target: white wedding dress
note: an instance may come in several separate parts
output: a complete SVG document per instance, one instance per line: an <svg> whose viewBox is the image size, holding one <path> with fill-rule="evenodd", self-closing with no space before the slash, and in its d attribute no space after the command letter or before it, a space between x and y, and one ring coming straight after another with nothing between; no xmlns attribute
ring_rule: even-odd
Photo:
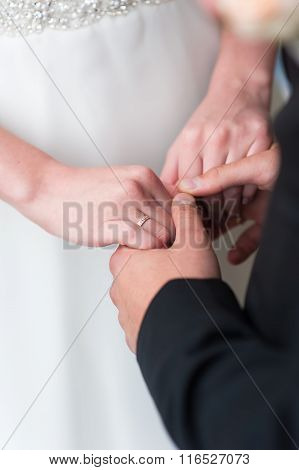
<svg viewBox="0 0 299 470"><path fill-rule="evenodd" d="M0 443L8 449L171 449L173 444L165 431L141 376L134 357L127 348L117 320L117 313L106 293L111 283L108 262L114 248L94 249L66 249L60 239L50 236L7 205L0 203L0 317ZM218 30L199 8L195 0L175 0L157 5L138 5L125 16L105 17L100 21L78 29L56 30L46 29L39 34L12 37L0 35L0 125L67 164L81 166L105 166L104 161L92 141L98 146L110 165L134 163L149 166L159 173L167 149L206 92L218 47Z"/></svg>

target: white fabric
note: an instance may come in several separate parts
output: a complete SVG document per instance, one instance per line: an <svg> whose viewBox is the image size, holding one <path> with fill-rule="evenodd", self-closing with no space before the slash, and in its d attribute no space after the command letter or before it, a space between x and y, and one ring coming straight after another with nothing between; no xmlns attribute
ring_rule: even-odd
<svg viewBox="0 0 299 470"><path fill-rule="evenodd" d="M155 7L141 6L126 17L103 19L100 23L75 31L48 31L22 39L0 37L0 124L69 165L104 166L103 161L43 69L30 48L33 49L111 165L139 163L160 171L167 149L193 110L205 94L218 47L218 33L193 0L179 0ZM0 339L0 444L4 443L65 352L68 347L111 283L108 264L112 248L64 250L62 241L47 234L2 202L0 208L0 312L1 316ZM128 350L117 321L117 314L108 296L104 300L7 445L8 449L47 449L72 448L82 449L171 448L172 444L164 430L137 366L135 358Z"/></svg>

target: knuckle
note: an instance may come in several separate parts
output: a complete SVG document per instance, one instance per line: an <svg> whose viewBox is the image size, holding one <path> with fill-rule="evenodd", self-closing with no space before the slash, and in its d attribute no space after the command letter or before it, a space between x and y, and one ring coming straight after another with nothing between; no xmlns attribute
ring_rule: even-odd
<svg viewBox="0 0 299 470"><path fill-rule="evenodd" d="M198 127L194 125L190 125L182 131L182 136L185 144L189 145L190 146L196 145L199 141L200 137L200 131Z"/></svg>
<svg viewBox="0 0 299 470"><path fill-rule="evenodd" d="M127 191L128 197L131 199L139 199L142 193L142 190L140 184L134 179L127 179L125 182L125 186Z"/></svg>
<svg viewBox="0 0 299 470"><path fill-rule="evenodd" d="M247 121L241 120L235 124L233 130L232 134L234 139L239 138L244 138L247 136L248 132L248 125Z"/></svg>
<svg viewBox="0 0 299 470"><path fill-rule="evenodd" d="M219 167L213 167L213 168L209 170L208 174L205 175L209 177L209 181L218 181L221 177L221 169L220 171Z"/></svg>
<svg viewBox="0 0 299 470"><path fill-rule="evenodd" d="M226 145L229 140L230 136L230 132L226 125L224 125L216 131L214 138L215 143L220 146Z"/></svg>
<svg viewBox="0 0 299 470"><path fill-rule="evenodd" d="M139 174L139 173L143 167L141 166L143 165L133 164L131 165L129 165L129 172L131 176L132 174L134 178L138 176Z"/></svg>
<svg viewBox="0 0 299 470"><path fill-rule="evenodd" d="M223 182L223 180L221 168L216 166L207 171L202 177L203 183L204 181L204 186L206 191L221 192L223 192L225 188Z"/></svg>
<svg viewBox="0 0 299 470"><path fill-rule="evenodd" d="M213 121L212 121L209 120L204 123L203 132L205 140L206 140L214 134L216 129L216 123ZM223 122L222 125L224 125Z"/></svg>
<svg viewBox="0 0 299 470"><path fill-rule="evenodd" d="M152 181L156 176L153 170L148 167L139 165L138 164L135 168L136 175L138 178L139 179L146 182Z"/></svg>
<svg viewBox="0 0 299 470"><path fill-rule="evenodd" d="M252 120L252 128L257 134L267 136L269 133L269 124L267 120L265 118L261 117L256 117L256 118Z"/></svg>
<svg viewBox="0 0 299 470"><path fill-rule="evenodd" d="M146 167L142 167L142 170L141 168L140 173L141 177L142 177L146 180L148 180L154 177L154 173L150 168Z"/></svg>

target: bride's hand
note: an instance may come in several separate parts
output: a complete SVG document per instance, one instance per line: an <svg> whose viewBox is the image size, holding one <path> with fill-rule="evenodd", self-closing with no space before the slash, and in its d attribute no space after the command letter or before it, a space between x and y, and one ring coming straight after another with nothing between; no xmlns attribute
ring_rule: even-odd
<svg viewBox="0 0 299 470"><path fill-rule="evenodd" d="M91 246L104 246L117 243L135 248L161 248L174 240L174 227L171 215L171 205L170 196L161 181L152 170L141 166L123 166L108 168L78 168L65 166L52 158L44 152L20 139L4 129L0 127L0 198L15 208L25 216L50 233L73 243ZM148 220L141 219L148 215Z"/></svg>
<svg viewBox="0 0 299 470"><path fill-rule="evenodd" d="M24 207L22 212L28 217L50 233L76 244L92 246L104 246L112 244L119 244L141 249L160 248L170 243L174 235L174 228L170 212L171 203L169 194L157 176L150 169L139 166L128 166L108 168L81 168L67 167L55 162L46 169L36 196L31 204ZM144 215L151 217L140 228L137 223Z"/></svg>
<svg viewBox="0 0 299 470"><path fill-rule="evenodd" d="M267 43L251 44L235 38L233 34L224 31L221 50L207 94L168 152L161 176L163 182L168 184L175 185L183 178L198 176L214 167L237 161L252 154L266 150L271 146L273 139L269 119L269 110L271 91L273 61L275 56L274 52L271 48L257 67L258 61L267 48ZM252 186L247 186L242 193L241 188L233 188L224 196L229 199L233 197L236 201L236 212L240 211L240 203L242 199L245 204L253 197L255 190Z"/></svg>

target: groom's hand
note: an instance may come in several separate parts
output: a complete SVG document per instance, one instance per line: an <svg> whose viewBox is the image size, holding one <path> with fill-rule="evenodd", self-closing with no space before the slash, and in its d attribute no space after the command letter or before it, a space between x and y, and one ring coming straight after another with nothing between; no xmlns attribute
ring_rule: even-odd
<svg viewBox="0 0 299 470"><path fill-rule="evenodd" d="M242 222L252 221L253 223L250 227L246 226L244 231L237 240L234 247L230 250L228 257L229 261L235 265L242 263L257 250L262 235L263 225L267 211L270 196L270 192L273 188L278 177L280 165L280 152L279 147L275 144L270 150L248 157L236 162L217 167L196 178L183 180L179 186L179 190L189 193L196 197L204 197L219 193L234 187L253 184L260 190L249 204L241 206L240 211L239 218L230 218L231 214L228 210L228 219L226 223L226 228L232 228Z"/></svg>
<svg viewBox="0 0 299 470"><path fill-rule="evenodd" d="M203 279L220 277L219 266L215 255L192 196L184 194L179 194L173 199L172 214L176 229L176 239L174 245L168 249L141 251L120 247L111 258L110 268L114 278L114 282L110 292L112 300L119 311L119 321L126 335L127 343L131 350L135 352L140 327L148 306L160 289L171 280L181 278L185 279L196 278Z"/></svg>

